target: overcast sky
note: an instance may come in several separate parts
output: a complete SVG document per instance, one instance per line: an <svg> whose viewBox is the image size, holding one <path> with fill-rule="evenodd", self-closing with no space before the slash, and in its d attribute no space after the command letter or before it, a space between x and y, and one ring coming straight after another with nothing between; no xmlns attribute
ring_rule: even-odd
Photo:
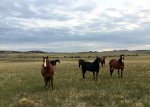
<svg viewBox="0 0 150 107"><path fill-rule="evenodd" d="M99 51L117 49L128 49L132 50L139 49L150 49L150 0L1 0L0 5L0 50L17 50L21 51L38 50L52 52L70 52L93 51Z"/></svg>

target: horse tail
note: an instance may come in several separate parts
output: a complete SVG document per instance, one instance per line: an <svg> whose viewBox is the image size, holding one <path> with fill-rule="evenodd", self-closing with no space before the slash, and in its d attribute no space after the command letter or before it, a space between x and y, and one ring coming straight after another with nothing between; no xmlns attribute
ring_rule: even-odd
<svg viewBox="0 0 150 107"><path fill-rule="evenodd" d="M80 67L80 60L79 62L79 69Z"/></svg>

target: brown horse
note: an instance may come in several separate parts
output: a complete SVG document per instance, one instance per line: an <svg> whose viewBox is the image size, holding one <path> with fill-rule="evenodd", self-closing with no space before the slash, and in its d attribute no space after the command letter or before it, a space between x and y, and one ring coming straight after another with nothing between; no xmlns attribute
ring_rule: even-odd
<svg viewBox="0 0 150 107"><path fill-rule="evenodd" d="M110 68L110 75L111 77L114 70L115 69L117 69L118 71L118 77L119 79L120 75L119 71L121 68L121 79L122 77L122 73L124 69L124 61L123 63L124 59L124 55L120 55L120 58L118 60L114 59L110 60L109 64Z"/></svg>
<svg viewBox="0 0 150 107"><path fill-rule="evenodd" d="M105 56L101 57L100 62L101 60L101 64L102 66L105 65Z"/></svg>
<svg viewBox="0 0 150 107"><path fill-rule="evenodd" d="M44 79L45 83L45 87L47 90L47 85L49 82L49 86L48 86L50 89L50 80L51 82L51 86L53 91L53 82L54 70L51 64L52 63L49 63L48 55L47 57L43 57L43 62L42 66L41 73Z"/></svg>

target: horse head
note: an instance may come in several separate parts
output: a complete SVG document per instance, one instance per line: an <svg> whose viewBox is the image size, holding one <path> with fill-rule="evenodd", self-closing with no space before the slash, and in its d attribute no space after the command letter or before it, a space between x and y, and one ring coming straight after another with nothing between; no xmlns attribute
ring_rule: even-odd
<svg viewBox="0 0 150 107"><path fill-rule="evenodd" d="M58 58L57 61L58 62L60 63L60 60Z"/></svg>
<svg viewBox="0 0 150 107"><path fill-rule="evenodd" d="M100 59L102 62L105 61L105 56L101 57Z"/></svg>
<svg viewBox="0 0 150 107"><path fill-rule="evenodd" d="M43 64L45 68L48 67L49 63L48 55L47 57L43 57Z"/></svg>

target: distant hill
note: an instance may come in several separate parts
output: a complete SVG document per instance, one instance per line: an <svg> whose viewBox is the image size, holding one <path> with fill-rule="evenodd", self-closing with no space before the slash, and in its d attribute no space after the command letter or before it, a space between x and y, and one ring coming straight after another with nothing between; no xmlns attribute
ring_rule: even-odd
<svg viewBox="0 0 150 107"><path fill-rule="evenodd" d="M0 51L0 53L46 53L48 52L38 51L24 51L26 52L18 51Z"/></svg>
<svg viewBox="0 0 150 107"><path fill-rule="evenodd" d="M46 53L48 52L38 51L28 51L25 53Z"/></svg>
<svg viewBox="0 0 150 107"><path fill-rule="evenodd" d="M134 50L137 52L150 52L150 50Z"/></svg>
<svg viewBox="0 0 150 107"><path fill-rule="evenodd" d="M127 52L150 52L150 50L114 50L112 51L103 51L103 53L114 53Z"/></svg>
<svg viewBox="0 0 150 107"><path fill-rule="evenodd" d="M9 54L14 53L60 53L58 52L46 52L37 50L33 51L12 51L8 50L4 51L5 50L0 50L0 53L7 53L7 54L11 53ZM150 50L131 50L133 51L129 50L115 50L111 51L105 51L99 53L121 53L122 51L122 53L135 52L150 52ZM100 52L94 51L90 51L86 52L76 52L79 53L98 53ZM66 51L65 53L67 53Z"/></svg>
<svg viewBox="0 0 150 107"><path fill-rule="evenodd" d="M0 53L22 53L19 51L0 51Z"/></svg>

